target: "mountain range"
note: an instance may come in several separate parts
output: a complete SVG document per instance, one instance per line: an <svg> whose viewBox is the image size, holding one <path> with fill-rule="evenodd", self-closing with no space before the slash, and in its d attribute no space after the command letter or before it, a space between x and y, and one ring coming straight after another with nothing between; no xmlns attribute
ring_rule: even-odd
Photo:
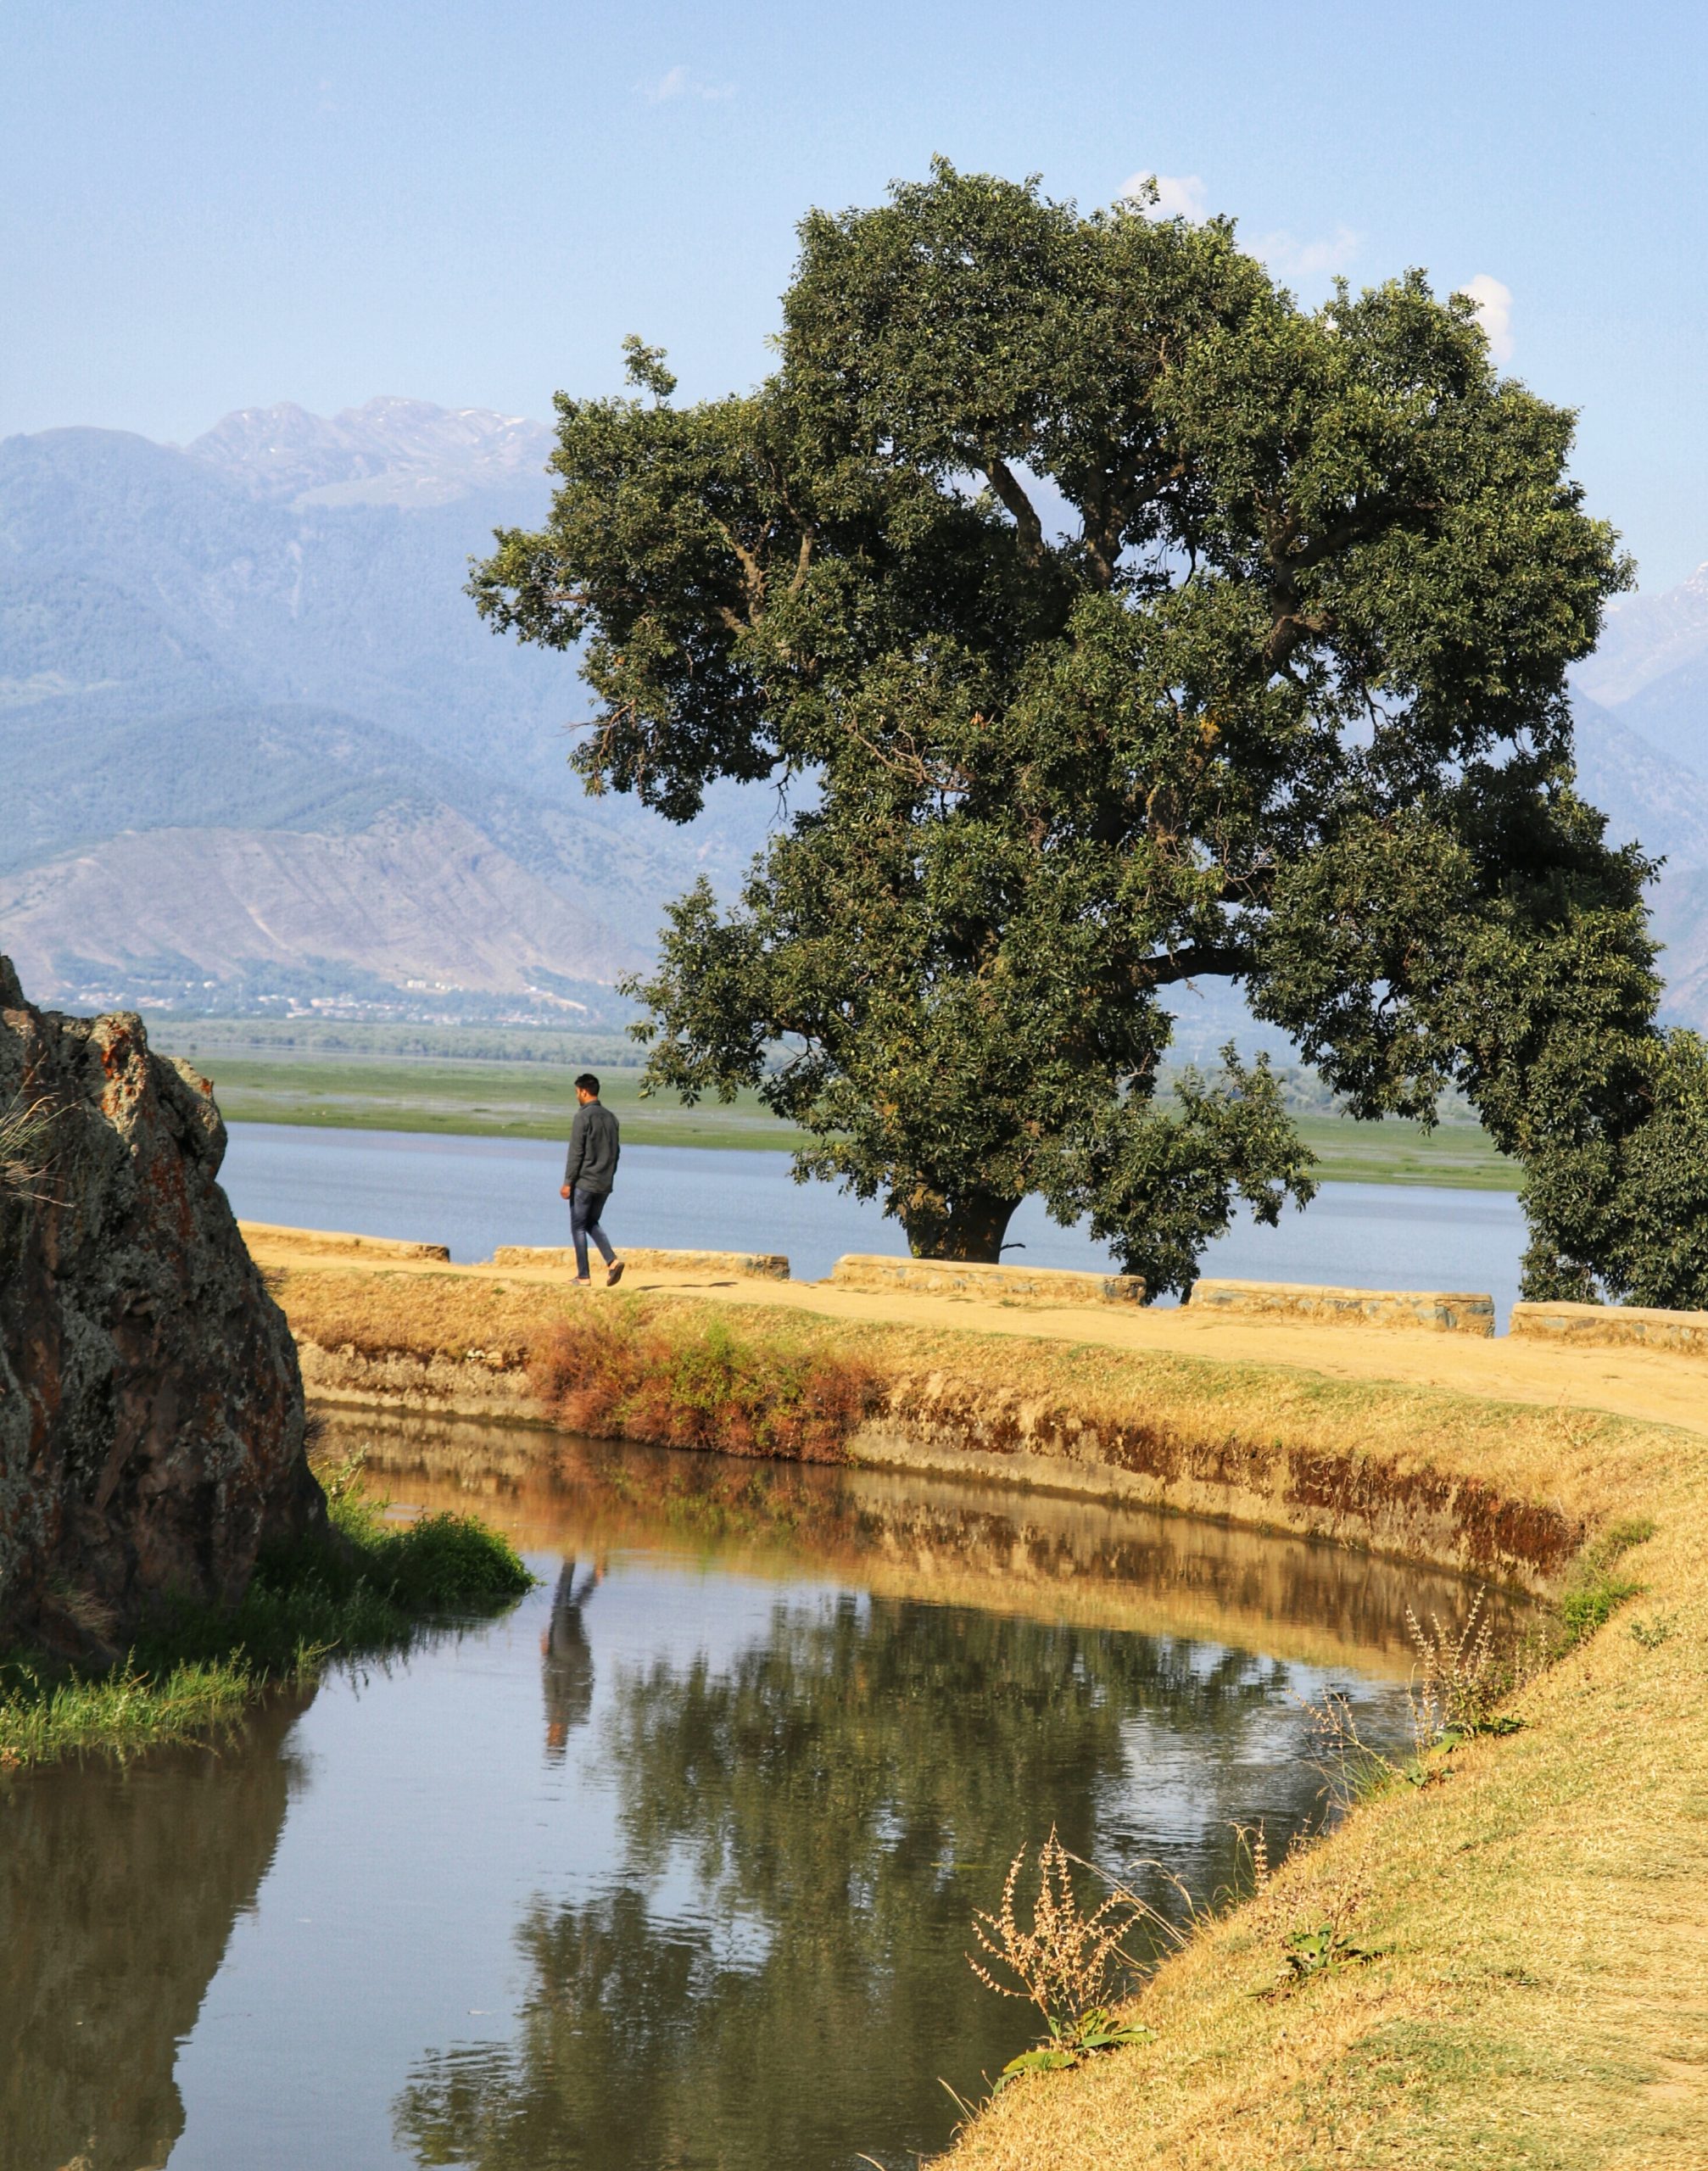
<svg viewBox="0 0 1708 2171"><path fill-rule="evenodd" d="M383 398L327 420L288 405L236 412L184 448L87 427L0 442L0 938L36 997L77 1008L131 1003L232 1014L317 1012L421 1020L613 1022L627 1010L613 984L650 955L664 902L702 870L728 891L777 811L769 790L718 788L698 823L678 830L622 799L585 797L565 760L582 696L571 661L490 635L464 593L468 565L499 526L539 523L549 505L550 430L527 419ZM1583 784L1614 826L1668 862L1654 892L1673 1017L1708 1024L1708 567L1669 594L1622 600L1574 684ZM1180 1052L1195 1056L1240 1027L1239 1007L1209 991L1183 1014Z"/></svg>
<svg viewBox="0 0 1708 2171"><path fill-rule="evenodd" d="M94 428L59 430L0 443L0 937L34 993L76 1007L119 1001L228 1012L321 1009L412 1018L606 1020L625 1009L611 983L650 955L663 901L706 868L726 888L764 832L768 796L726 793L693 829L675 829L621 800L589 801L566 767L578 685L571 663L491 636L463 593L469 562L500 525L539 522L548 506L550 431L531 421L388 398L325 421L290 405L238 412L184 449Z"/></svg>

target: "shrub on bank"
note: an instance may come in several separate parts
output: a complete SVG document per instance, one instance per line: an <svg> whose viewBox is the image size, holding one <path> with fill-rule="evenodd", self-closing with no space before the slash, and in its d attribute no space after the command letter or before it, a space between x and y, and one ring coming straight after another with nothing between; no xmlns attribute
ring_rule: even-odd
<svg viewBox="0 0 1708 2171"><path fill-rule="evenodd" d="M541 1404L566 1428L595 1437L745 1455L821 1462L842 1460L847 1437L879 1404L882 1390L875 1370L847 1356L775 1334L743 1335L720 1320L685 1322L645 1320L637 1309L625 1306L559 1320L537 1346L529 1369Z"/></svg>
<svg viewBox="0 0 1708 2171"><path fill-rule="evenodd" d="M381 1504L362 1495L354 1466L345 1466L327 1479L331 1538L306 1538L264 1556L242 1602L232 1610L169 1604L154 1616L120 1663L103 1667L57 1666L29 1654L0 1655L0 1767L16 1767L92 1752L126 1755L154 1746L201 1738L238 1720L246 1704L267 1688L308 1683L330 1660L405 1649L433 1623L496 1611L523 1593L533 1581L510 1541L472 1517L440 1514L396 1526L384 1523Z"/></svg>

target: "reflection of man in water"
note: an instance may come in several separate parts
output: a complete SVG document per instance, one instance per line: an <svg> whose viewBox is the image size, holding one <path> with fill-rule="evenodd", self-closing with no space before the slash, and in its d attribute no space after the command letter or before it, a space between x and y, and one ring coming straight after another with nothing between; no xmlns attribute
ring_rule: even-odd
<svg viewBox="0 0 1708 2171"><path fill-rule="evenodd" d="M594 1562L577 1587L577 1560L572 1556L564 1560L555 1591L550 1621L541 1645L547 1724L546 1744L548 1758L555 1762L563 1761L569 1732L586 1721L590 1709L594 1687L593 1660L582 1619L583 1607L604 1576L603 1563Z"/></svg>

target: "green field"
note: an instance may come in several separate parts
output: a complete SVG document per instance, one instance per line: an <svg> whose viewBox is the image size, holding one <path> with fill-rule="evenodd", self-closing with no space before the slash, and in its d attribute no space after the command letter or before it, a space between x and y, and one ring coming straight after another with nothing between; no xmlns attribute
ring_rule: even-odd
<svg viewBox="0 0 1708 2171"><path fill-rule="evenodd" d="M228 1119L314 1126L566 1140L577 1107L572 1068L523 1062L467 1063L454 1060L233 1055L205 1049L189 1058L213 1076L220 1107ZM619 1118L627 1143L724 1147L790 1147L801 1136L772 1116L750 1092L727 1108L712 1101L690 1109L670 1099L641 1100L638 1071L600 1070L605 1102Z"/></svg>
<svg viewBox="0 0 1708 2171"><path fill-rule="evenodd" d="M566 1139L576 1104L569 1066L522 1061L487 1062L273 1052L235 1053L204 1046L190 1058L213 1075L220 1107L229 1119L301 1125L527 1138ZM1448 1121L1429 1134L1406 1122L1361 1125L1332 1115L1303 1113L1296 1119L1326 1180L1506 1190L1515 1188L1515 1171L1474 1124ZM773 1117L750 1092L727 1108L711 1102L687 1109L669 1098L640 1099L638 1071L602 1069L605 1100L622 1122L625 1140L633 1144L786 1149L801 1141L801 1135Z"/></svg>

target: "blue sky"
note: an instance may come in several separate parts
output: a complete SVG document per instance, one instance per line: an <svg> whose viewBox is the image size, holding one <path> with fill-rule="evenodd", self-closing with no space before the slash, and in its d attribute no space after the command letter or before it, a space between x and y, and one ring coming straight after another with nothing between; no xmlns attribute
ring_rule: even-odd
<svg viewBox="0 0 1708 2171"><path fill-rule="evenodd" d="M182 441L233 407L289 399L323 413L384 392L546 416L551 391L614 388L625 332L667 345L688 397L747 384L762 372L802 209L871 202L941 151L964 167L1041 176L1050 193L1102 202L1147 170L1181 183L1181 202L1227 213L1310 299L1337 269L1362 283L1421 264L1443 291L1482 278L1510 291L1510 368L1582 414L1577 468L1594 508L1621 527L1652 591L1708 559L1708 294L1702 226L1708 191L1708 8L1665 4L931 4L650 6L231 0L0 0L0 433L91 422Z"/></svg>

